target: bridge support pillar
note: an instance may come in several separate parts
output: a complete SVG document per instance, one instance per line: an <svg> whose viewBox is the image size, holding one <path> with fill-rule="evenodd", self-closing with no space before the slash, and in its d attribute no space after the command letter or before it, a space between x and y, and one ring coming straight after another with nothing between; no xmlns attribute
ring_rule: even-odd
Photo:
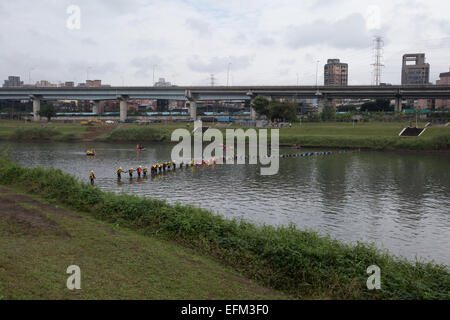
<svg viewBox="0 0 450 320"><path fill-rule="evenodd" d="M93 105L92 110L93 113L95 113L99 114L99 109L100 101L92 101Z"/></svg>
<svg viewBox="0 0 450 320"><path fill-rule="evenodd" d="M120 121L123 122L127 119L127 98L122 96L123 97L119 97L120 103Z"/></svg>
<svg viewBox="0 0 450 320"><path fill-rule="evenodd" d="M256 111L251 104L250 109L250 119L253 121L257 120L256 119Z"/></svg>
<svg viewBox="0 0 450 320"><path fill-rule="evenodd" d="M394 110L398 112L401 112L402 110L402 98L400 97L396 97L395 100L395 105Z"/></svg>
<svg viewBox="0 0 450 320"><path fill-rule="evenodd" d="M320 113L324 111L325 107L333 105L332 104L332 100L325 97L322 97L318 98L318 112Z"/></svg>
<svg viewBox="0 0 450 320"><path fill-rule="evenodd" d="M196 121L197 119L197 105L195 101L191 101L189 102L190 106L189 108L190 114L191 120L192 120Z"/></svg>
<svg viewBox="0 0 450 320"><path fill-rule="evenodd" d="M40 117L39 113L40 109L40 99L36 97L31 97L31 99L33 103L33 121L38 122L40 121Z"/></svg>

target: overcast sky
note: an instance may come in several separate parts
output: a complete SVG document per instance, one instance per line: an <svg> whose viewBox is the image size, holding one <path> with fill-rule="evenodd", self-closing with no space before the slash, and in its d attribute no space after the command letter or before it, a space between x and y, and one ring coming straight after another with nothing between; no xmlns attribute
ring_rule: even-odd
<svg viewBox="0 0 450 320"><path fill-rule="evenodd" d="M405 1L317 0L65 0L10 0L0 2L0 76L3 81L9 75L19 75L26 83L44 79L57 83L65 81L85 82L87 76L114 85L151 85L155 67L155 80L162 76L176 85L210 85L210 74L214 74L217 85L226 85L228 67L230 62L229 85L297 85L314 85L316 80L316 61L319 60L319 83L323 83L323 65L328 58L338 58L349 64L349 85L372 84L373 35L381 35L384 40L384 52L382 82L400 84L401 58L404 53L424 52L431 67L430 81L434 83L440 72L448 71L450 64L450 0ZM80 9L79 29L76 11L72 10L74 4Z"/></svg>

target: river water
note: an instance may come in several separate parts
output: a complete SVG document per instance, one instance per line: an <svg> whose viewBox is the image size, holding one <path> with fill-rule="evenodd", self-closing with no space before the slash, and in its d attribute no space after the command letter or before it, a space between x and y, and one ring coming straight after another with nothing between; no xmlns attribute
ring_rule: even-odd
<svg viewBox="0 0 450 320"><path fill-rule="evenodd" d="M0 142L0 149L9 149L14 159L22 165L29 167L38 166L59 168L87 182L90 170L94 170L97 178L95 184L104 190L122 192L199 206L231 218L244 219L259 223L276 225L293 223L302 229L311 229L340 240L354 242L359 240L373 242L379 247L412 260L416 258L450 265L450 153L440 153L352 151L324 156L302 157L280 159L280 169L278 175L261 177L259 165L218 165L214 167L189 168L139 180L135 177L130 181L125 174L119 184L115 172L119 166L126 169L169 159L172 146L160 144L148 145L146 151L136 153L134 144L106 143L18 143ZM323 149L303 150L280 149L280 153L315 151L327 151ZM85 149L95 147L97 153L95 157L85 157Z"/></svg>

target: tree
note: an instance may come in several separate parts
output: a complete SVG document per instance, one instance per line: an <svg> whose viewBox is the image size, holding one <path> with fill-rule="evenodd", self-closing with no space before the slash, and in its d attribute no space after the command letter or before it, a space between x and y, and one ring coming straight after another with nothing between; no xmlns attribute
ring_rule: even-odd
<svg viewBox="0 0 450 320"><path fill-rule="evenodd" d="M276 119L274 118L282 119L285 121L289 121L294 122L298 121L297 115L296 113L297 109L297 105L295 103L271 101L268 108L269 112L269 116L271 120Z"/></svg>
<svg viewBox="0 0 450 320"><path fill-rule="evenodd" d="M259 115L264 115L269 116L270 111L269 110L269 105L270 103L268 99L262 96L258 96L254 98L251 104L252 106Z"/></svg>
<svg viewBox="0 0 450 320"><path fill-rule="evenodd" d="M44 104L43 106L42 104L40 111L39 110L39 115L47 118L48 120L49 123L51 118L52 117L56 116L56 111L53 105L51 104Z"/></svg>
<svg viewBox="0 0 450 320"><path fill-rule="evenodd" d="M374 101L367 102L362 105L360 110L363 111L375 112L380 111L392 111L392 109L390 105L390 100L386 99L377 99Z"/></svg>
<svg viewBox="0 0 450 320"><path fill-rule="evenodd" d="M326 105L321 114L322 118L323 121L327 121L332 120L335 118L335 112L334 107Z"/></svg>

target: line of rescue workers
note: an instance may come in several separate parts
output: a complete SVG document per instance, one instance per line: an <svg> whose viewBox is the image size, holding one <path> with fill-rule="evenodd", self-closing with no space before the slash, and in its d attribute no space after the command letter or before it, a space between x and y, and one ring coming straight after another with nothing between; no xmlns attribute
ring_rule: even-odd
<svg viewBox="0 0 450 320"><path fill-rule="evenodd" d="M159 174L170 170L175 171L173 170L179 169L191 167L210 166L215 166L217 162L217 158L213 158L208 160L202 159L202 161L200 162L193 159L184 163L182 160L178 165L175 161L173 162L169 161L153 164L155 165L150 166L150 174ZM280 155L280 158L302 157L322 155L330 155L333 153L330 151L326 151L324 152L312 152L289 154L284 154ZM141 176L146 177L148 174L149 170L148 166L143 167L139 166L136 170L132 167L125 172L125 174L128 173L129 177L133 179L133 174L136 172L139 179ZM116 170L117 178L121 179L122 175L124 172L121 166ZM91 169L90 176L90 180L92 184L93 184L96 177L93 171ZM232 159L230 158L223 157L223 164L228 159ZM234 158L236 160L239 158L235 155ZM340 151L337 153L341 153L345 151Z"/></svg>

